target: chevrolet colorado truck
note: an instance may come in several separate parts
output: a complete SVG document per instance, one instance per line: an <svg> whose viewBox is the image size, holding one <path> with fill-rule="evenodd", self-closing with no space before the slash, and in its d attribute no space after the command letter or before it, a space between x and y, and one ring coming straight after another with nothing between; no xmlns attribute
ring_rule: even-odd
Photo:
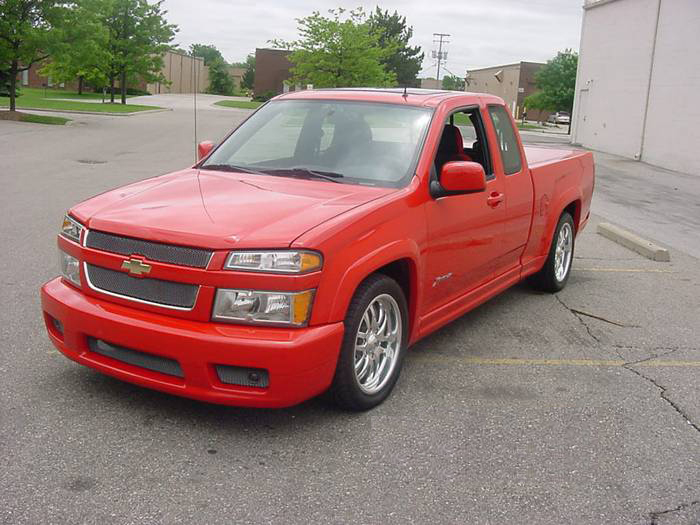
<svg viewBox="0 0 700 525"><path fill-rule="evenodd" d="M382 402L393 389L410 345L528 276L541 289L556 293L566 285L571 269L575 239L588 220L594 184L593 155L573 150L523 147L513 120L501 98L482 94L416 90L339 89L302 91L278 96L253 113L218 145L206 142L199 145L200 160L189 169L145 180L98 195L68 210L57 238L61 276L45 284L40 292L44 317L50 340L68 358L106 374L152 389L209 402L253 407L281 407L296 404L326 391L341 407L364 411Z"/></svg>

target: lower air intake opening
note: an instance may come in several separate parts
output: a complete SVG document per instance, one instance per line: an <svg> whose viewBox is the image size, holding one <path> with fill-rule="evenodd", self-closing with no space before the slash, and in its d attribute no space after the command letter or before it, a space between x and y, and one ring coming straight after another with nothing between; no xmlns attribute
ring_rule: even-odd
<svg viewBox="0 0 700 525"><path fill-rule="evenodd" d="M226 384L250 387L265 388L269 387L269 374L267 370L263 369L239 367L224 365L215 365L217 376L222 383Z"/></svg>
<svg viewBox="0 0 700 525"><path fill-rule="evenodd" d="M184 378L184 374L179 363L175 360L168 358L138 351L112 344L96 338L88 337L88 344L91 351L98 354L129 364L150 370L177 377Z"/></svg>

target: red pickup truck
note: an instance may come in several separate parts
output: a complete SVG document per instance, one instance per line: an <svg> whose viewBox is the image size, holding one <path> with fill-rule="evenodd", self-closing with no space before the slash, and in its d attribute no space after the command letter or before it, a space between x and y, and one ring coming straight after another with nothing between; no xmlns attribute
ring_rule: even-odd
<svg viewBox="0 0 700 525"><path fill-rule="evenodd" d="M240 406L279 407L292 405L327 391L340 406L360 411L381 403L395 386L408 346L528 276L542 289L555 292L565 287L571 268L575 238L588 220L594 181L594 164L590 152L523 147L513 121L502 100L490 95L420 90L341 89L304 91L280 96L259 108L219 144L200 143L200 160L193 167L105 192L70 209L58 236L61 276L45 284L40 295L50 341L68 358L115 377L161 391L211 402Z"/></svg>

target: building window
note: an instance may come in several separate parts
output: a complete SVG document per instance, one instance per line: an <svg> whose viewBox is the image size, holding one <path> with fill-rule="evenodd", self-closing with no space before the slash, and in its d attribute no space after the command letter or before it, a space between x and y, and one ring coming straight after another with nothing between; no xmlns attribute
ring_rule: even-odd
<svg viewBox="0 0 700 525"><path fill-rule="evenodd" d="M28 70L24 70L21 74L21 84L24 86L28 86L29 84L29 72Z"/></svg>

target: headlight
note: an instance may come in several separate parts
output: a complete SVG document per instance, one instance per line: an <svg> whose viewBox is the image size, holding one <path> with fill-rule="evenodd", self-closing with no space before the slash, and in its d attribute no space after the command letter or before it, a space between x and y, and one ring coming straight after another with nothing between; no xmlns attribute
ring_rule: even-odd
<svg viewBox="0 0 700 525"><path fill-rule="evenodd" d="M223 269L253 271L275 273L288 273L299 274L311 272L320 269L322 265L322 257L319 253L308 251L236 251L230 252Z"/></svg>
<svg viewBox="0 0 700 525"><path fill-rule="evenodd" d="M60 233L67 238L72 240L80 244L81 238L81 234L84 228L81 224L67 215L65 215L61 229Z"/></svg>
<svg viewBox="0 0 700 525"><path fill-rule="evenodd" d="M73 284L79 287L81 286L79 261L76 258L60 250L59 251L59 263L61 275Z"/></svg>
<svg viewBox="0 0 700 525"><path fill-rule="evenodd" d="M268 292L248 290L220 289L217 292L212 316L212 320L248 324L280 324L302 326L306 324L310 315L315 290L309 290L301 292Z"/></svg>

